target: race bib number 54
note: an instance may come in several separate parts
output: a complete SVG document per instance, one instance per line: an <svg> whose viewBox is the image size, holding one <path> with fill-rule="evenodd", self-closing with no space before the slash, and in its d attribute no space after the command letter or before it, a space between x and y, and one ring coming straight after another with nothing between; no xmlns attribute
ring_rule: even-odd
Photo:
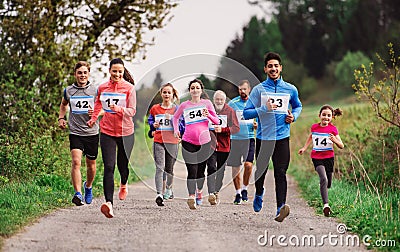
<svg viewBox="0 0 400 252"><path fill-rule="evenodd" d="M185 122L187 125L200 122L206 121L208 120L206 116L203 116L202 110L207 109L205 106L201 106L199 107L189 108L184 110L184 116Z"/></svg>

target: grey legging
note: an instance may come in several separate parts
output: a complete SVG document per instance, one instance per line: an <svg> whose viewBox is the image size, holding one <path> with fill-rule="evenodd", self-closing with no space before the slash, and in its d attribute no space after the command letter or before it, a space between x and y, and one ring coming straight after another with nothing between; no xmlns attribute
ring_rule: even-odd
<svg viewBox="0 0 400 252"><path fill-rule="evenodd" d="M155 178L155 182L157 194L161 194L162 190L163 180L163 175L166 171L166 184L167 188L171 188L173 181L173 167L175 163L177 157L178 149L178 144L160 143L154 142L153 147L153 151L156 168Z"/></svg>
<svg viewBox="0 0 400 252"><path fill-rule="evenodd" d="M332 180L332 172L327 172L324 166L323 165L319 165L315 168L320 178L320 191L323 202L323 204L327 204L328 202L328 188L332 187L331 186Z"/></svg>

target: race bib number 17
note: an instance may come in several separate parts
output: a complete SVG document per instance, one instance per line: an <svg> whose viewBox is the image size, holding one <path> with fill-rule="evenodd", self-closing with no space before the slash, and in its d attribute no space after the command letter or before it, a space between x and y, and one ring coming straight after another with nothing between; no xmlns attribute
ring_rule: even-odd
<svg viewBox="0 0 400 252"><path fill-rule="evenodd" d="M126 94L118 93L109 93L105 92L100 95L100 102L101 100L103 110L110 113L115 113L114 111L110 109L110 106L111 104L116 105L122 107L126 107Z"/></svg>

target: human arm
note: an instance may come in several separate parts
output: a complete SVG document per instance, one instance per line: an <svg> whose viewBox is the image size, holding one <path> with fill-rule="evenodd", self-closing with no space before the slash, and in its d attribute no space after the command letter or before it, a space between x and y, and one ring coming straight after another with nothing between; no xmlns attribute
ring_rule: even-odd
<svg viewBox="0 0 400 252"><path fill-rule="evenodd" d="M173 120L174 136L178 138L182 137L181 136L181 124L183 120L181 117L183 113L183 109L184 105L182 103L177 109L175 112L172 120Z"/></svg>
<svg viewBox="0 0 400 252"><path fill-rule="evenodd" d="M68 110L68 101L63 97L61 102L60 105L58 120L58 125L60 129L65 129L67 125L66 116L66 114Z"/></svg>
<svg viewBox="0 0 400 252"><path fill-rule="evenodd" d="M127 98L126 107L122 107L114 104L110 104L110 109L117 113L118 115L122 116L133 117L136 113L136 93L135 88L133 85L129 84L126 85L130 85L130 88L128 92L127 93Z"/></svg>
<svg viewBox="0 0 400 252"><path fill-rule="evenodd" d="M298 151L298 154L302 155L306 150L311 143L312 141L312 137L311 132L307 138L306 142L302 148Z"/></svg>
<svg viewBox="0 0 400 252"><path fill-rule="evenodd" d="M268 109L266 104L261 104L261 95L257 89L256 88L251 91L249 98L243 111L243 118L247 120L250 119L257 118L259 114L265 113L269 110ZM256 106L259 102L261 106L257 107Z"/></svg>
<svg viewBox="0 0 400 252"><path fill-rule="evenodd" d="M299 117L302 110L302 104L299 98L297 88L293 86L293 90L291 96L290 102L292 109L292 110L290 113L288 110L288 114L286 117L286 122L289 123L296 121L298 117ZM291 120L290 121L290 122L287 121Z"/></svg>
<svg viewBox="0 0 400 252"><path fill-rule="evenodd" d="M336 136L332 134L330 134L329 139L339 147L337 148L343 149L344 147L344 145L339 135L336 135Z"/></svg>
<svg viewBox="0 0 400 252"><path fill-rule="evenodd" d="M93 126L97 120L100 115L100 113L104 113L100 99L100 93L101 95L100 86L96 92L96 95L94 105L93 112L91 116L91 118L87 123L87 124L89 127L93 127Z"/></svg>

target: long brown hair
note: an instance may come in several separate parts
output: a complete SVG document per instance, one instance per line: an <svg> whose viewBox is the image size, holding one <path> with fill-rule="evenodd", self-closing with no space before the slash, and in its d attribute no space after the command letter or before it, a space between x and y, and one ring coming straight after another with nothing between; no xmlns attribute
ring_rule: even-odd
<svg viewBox="0 0 400 252"><path fill-rule="evenodd" d="M320 109L319 114L319 115L321 114L323 110L328 109L332 111L332 116L334 117L343 115L343 111L339 108L334 109L333 107L328 104L323 105Z"/></svg>
<svg viewBox="0 0 400 252"><path fill-rule="evenodd" d="M200 79L195 79L191 81L190 80L188 87L189 92L190 92L190 88L192 84L197 82L198 83L200 84L202 91L202 93L200 97L202 99L210 99L208 95L204 90L204 85Z"/></svg>
<svg viewBox="0 0 400 252"><path fill-rule="evenodd" d="M132 75L125 66L123 60L120 58L115 58L110 61L110 67L109 67L111 70L112 65L119 64L123 65L124 67L124 72L123 76L124 80L125 80L133 85L135 85L134 79L133 79Z"/></svg>
<svg viewBox="0 0 400 252"><path fill-rule="evenodd" d="M160 88L159 93L160 91L160 95L162 95L162 90L166 87L171 87L173 91L173 102L175 103L179 103L179 99L178 92L171 83L167 83L163 84Z"/></svg>

